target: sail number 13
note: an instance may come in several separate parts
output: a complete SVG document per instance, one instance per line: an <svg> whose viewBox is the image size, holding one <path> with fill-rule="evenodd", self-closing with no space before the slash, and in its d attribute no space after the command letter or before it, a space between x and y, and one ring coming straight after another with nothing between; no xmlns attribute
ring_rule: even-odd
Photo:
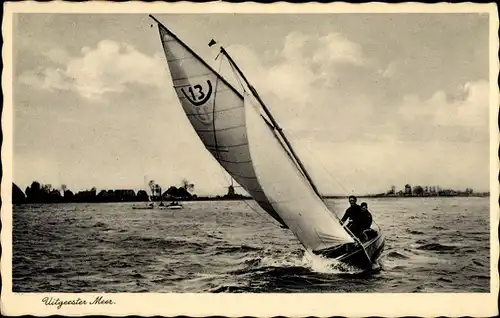
<svg viewBox="0 0 500 318"><path fill-rule="evenodd" d="M198 84L193 87L189 87L189 92L191 95L193 100L200 100L204 99L205 95L205 94L201 85ZM193 88L197 90L198 98L195 95Z"/></svg>
<svg viewBox="0 0 500 318"><path fill-rule="evenodd" d="M210 99L212 92L212 85L210 81L211 80L207 80L207 89L206 91L204 90L202 85L198 84L191 86L187 89L188 93L187 94L183 87L181 90L185 97L195 106L200 106L204 104Z"/></svg>

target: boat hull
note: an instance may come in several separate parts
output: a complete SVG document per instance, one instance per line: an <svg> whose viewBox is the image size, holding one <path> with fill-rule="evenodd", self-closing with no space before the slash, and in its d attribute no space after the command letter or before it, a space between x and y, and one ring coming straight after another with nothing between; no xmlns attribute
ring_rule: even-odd
<svg viewBox="0 0 500 318"><path fill-rule="evenodd" d="M175 210L179 209L183 209L183 207L181 206L166 206L167 209L175 209Z"/></svg>
<svg viewBox="0 0 500 318"><path fill-rule="evenodd" d="M345 244L338 247L318 251L314 251L315 254L336 260L345 264L365 270L373 268L373 265L376 264L382 253L385 246L385 237L382 232L376 234L378 235L363 243L363 248L359 244L351 243Z"/></svg>

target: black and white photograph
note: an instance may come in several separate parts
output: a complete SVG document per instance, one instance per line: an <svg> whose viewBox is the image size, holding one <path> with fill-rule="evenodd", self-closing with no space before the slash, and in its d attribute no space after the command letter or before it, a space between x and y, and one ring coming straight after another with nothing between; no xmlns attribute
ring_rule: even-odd
<svg viewBox="0 0 500 318"><path fill-rule="evenodd" d="M488 316L497 314L498 268L498 16L495 4L388 5L321 4L296 6L292 4L90 3L7 3L3 23L3 56L2 171L2 313L48 314L287 315L403 315Z"/></svg>

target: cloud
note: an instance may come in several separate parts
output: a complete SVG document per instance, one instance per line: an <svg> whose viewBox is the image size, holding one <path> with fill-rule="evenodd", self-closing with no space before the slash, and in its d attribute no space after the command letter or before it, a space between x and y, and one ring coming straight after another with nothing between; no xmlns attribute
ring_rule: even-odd
<svg viewBox="0 0 500 318"><path fill-rule="evenodd" d="M389 78L393 76L397 72L398 68L398 63L396 62L391 62L384 68L378 70L378 74L383 78Z"/></svg>
<svg viewBox="0 0 500 318"><path fill-rule="evenodd" d="M127 44L103 39L95 48L83 47L79 56L69 56L63 49L53 49L44 54L53 62L61 65L61 67L46 66L33 71L25 71L20 78L21 82L41 89L52 90L71 90L76 92L84 98L97 101L103 101L106 94L124 92L129 84L133 84L156 88L165 88L167 77L166 66L160 54L149 56L142 53L132 46Z"/></svg>
<svg viewBox="0 0 500 318"><path fill-rule="evenodd" d="M60 48L53 48L48 51L42 54L44 55L52 62L57 64L66 65L71 59L71 57L64 49Z"/></svg>
<svg viewBox="0 0 500 318"><path fill-rule="evenodd" d="M400 188L406 183L425 185L438 185L442 187L451 187L464 189L468 187L483 191L488 189L489 181L489 168L488 145L479 143L467 142L419 142L401 141L395 135L392 140L388 139L381 141L348 143L344 142L328 142L313 140L295 142L296 150L322 191L326 193L334 193L345 194L351 192L355 193L384 192L393 184Z"/></svg>
<svg viewBox="0 0 500 318"><path fill-rule="evenodd" d="M486 140L488 136L488 81L472 81L464 83L451 92L438 89L429 97L413 94L395 96L391 99L374 99L370 91L365 90L366 86L382 78L388 79L397 72L399 61L389 62L384 69L373 68L369 58L364 56L361 46L346 39L337 32L317 39L294 31L285 38L281 50L259 54L244 46L235 46L228 48L232 55L237 57L243 69L284 128L293 132L295 138L307 140L322 140L326 142L349 141L385 141L394 139L404 141L418 141L461 140L465 142L473 140ZM355 70L364 79L349 82ZM382 85L374 88L383 91Z"/></svg>
<svg viewBox="0 0 500 318"><path fill-rule="evenodd" d="M311 38L299 32L292 32L286 36L284 43L283 48L280 54L286 60L290 61L302 59L306 53L305 50L307 45Z"/></svg>
<svg viewBox="0 0 500 318"><path fill-rule="evenodd" d="M480 80L466 82L449 92L436 86L435 92L427 97L418 94L398 95L383 99L373 99L373 91L365 90L367 83L382 80L384 85L390 84L400 65L398 61L392 61L383 68L374 68L371 60L363 55L362 47L336 34L316 39L294 31L285 38L281 50L258 55L246 47L229 47L231 54L238 57L244 70L285 130L295 148L324 193L349 193L384 192L393 184L401 188L406 183L484 189L488 187L488 143L484 142L488 137L488 82ZM358 80L352 74L355 70L364 80ZM344 82L346 77L354 78L354 82ZM379 91L384 87L375 86Z"/></svg>
<svg viewBox="0 0 500 318"><path fill-rule="evenodd" d="M326 62L330 64L343 63L357 65L364 65L366 61L362 53L361 46L347 39L338 33L331 33L322 37L317 40L317 48L314 52L313 59L314 63L323 64Z"/></svg>
<svg viewBox="0 0 500 318"><path fill-rule="evenodd" d="M406 127L406 129L416 135L425 135L426 130L433 130L435 133L430 136L434 139L446 139L453 138L466 140L487 140L489 133L488 129L489 103L489 83L483 79L479 81L466 83L451 92L437 91L426 100L414 95L408 95L404 97L399 108L400 118L404 121L400 124Z"/></svg>
<svg viewBox="0 0 500 318"><path fill-rule="evenodd" d="M488 136L488 82L469 80L452 91L436 87L434 93L427 96L420 94L397 95L376 99L374 95L385 88L372 84L380 79L391 89L403 72L396 60L376 68L360 46L336 32L319 38L295 32L285 37L279 50L257 53L245 46L230 46L228 50L260 93L306 163L326 193L342 193L327 175L332 174L345 189L359 193L385 190L392 184L400 186L407 182L445 185L442 180L454 185L488 188L488 145L483 142ZM23 73L20 80L26 84L45 90L74 92L88 101L105 101L113 98L114 113L107 108L97 115L89 111L87 120L82 120L82 110L66 113L68 121L85 122L87 127L69 123L59 135L67 137L69 128L74 129L73 136L84 145L93 147L91 151L83 145L77 152L82 169L74 169L73 154L68 155L64 171L75 170L73 178L81 184L93 182L104 187L109 182L96 175L89 181L88 171L101 166L118 184L125 183L123 169L129 169L128 180L142 180L144 174L163 176L162 184L169 184L185 175L210 193L226 184L220 179L220 169L206 152L184 116L172 89L163 52L150 56L127 44L106 40L93 47L82 47L79 53L71 55L60 49L48 50L45 55L53 64ZM189 156L181 156L162 146L163 139L150 136L183 136L175 141ZM239 85L224 62L222 73L239 89ZM55 138L44 138L47 144L40 143L45 153ZM144 96L140 110L135 100L129 99L135 95ZM72 148L64 144L53 146L58 149ZM167 162L172 173L163 174ZM217 70L220 61L210 62ZM90 134L83 139L82 131ZM150 171L136 170L138 166ZM322 164L329 173L323 173ZM52 100L61 94L53 94Z"/></svg>
<svg viewBox="0 0 500 318"><path fill-rule="evenodd" d="M66 72L59 68L40 68L40 67L35 70L25 72L20 76L19 80L20 82L37 88L51 91L56 90L70 90L72 87L72 83L71 79L67 77Z"/></svg>
<svg viewBox="0 0 500 318"><path fill-rule="evenodd" d="M286 36L280 49L257 54L250 49L241 45L228 47L232 56L236 56L247 76L277 116L283 122L291 129L309 129L315 126L325 127L325 119L330 118L348 118L352 116L365 116L371 110L371 103L363 94L351 95L347 94L338 88L338 82L343 80L343 75L355 68L365 68L369 66L368 59L364 56L361 46L349 40L338 33L331 33L320 38L298 32L292 32Z"/></svg>

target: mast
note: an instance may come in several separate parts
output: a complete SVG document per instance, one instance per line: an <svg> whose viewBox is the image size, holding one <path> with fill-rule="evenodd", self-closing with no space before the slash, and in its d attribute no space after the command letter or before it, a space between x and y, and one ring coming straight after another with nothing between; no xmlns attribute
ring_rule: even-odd
<svg viewBox="0 0 500 318"><path fill-rule="evenodd" d="M323 198L322 197L315 184L311 177L303 165L300 159L296 154L286 136L279 125L276 121L267 107L253 86L249 82L246 77L225 49L221 45L220 50L228 59L238 72L241 77L242 77L253 94L258 101L261 105L264 111L271 121L271 122L274 127L278 132L284 141L291 154L297 163L307 179L316 194L319 198Z"/></svg>

